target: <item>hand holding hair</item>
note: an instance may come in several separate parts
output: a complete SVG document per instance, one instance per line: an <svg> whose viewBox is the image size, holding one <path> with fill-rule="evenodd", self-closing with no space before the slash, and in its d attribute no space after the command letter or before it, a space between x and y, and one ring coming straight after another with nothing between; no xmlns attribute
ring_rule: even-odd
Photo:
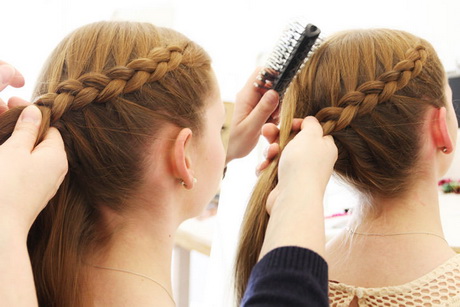
<svg viewBox="0 0 460 307"><path fill-rule="evenodd" d="M67 171L67 162L62 139L58 131L54 128L50 128L43 141L34 147L38 133L42 116L40 111L36 106L32 105L25 108L21 114L10 138L0 146L0 181L2 185L0 196L0 207L3 226L10 227L20 231L25 239L29 229L36 217L46 204L55 194Z"/></svg>
<svg viewBox="0 0 460 307"><path fill-rule="evenodd" d="M38 306L33 276L26 242L28 232L33 222L50 198L55 194L67 171L67 162L62 139L58 131L54 128L50 128L43 141L34 147L38 135L42 114L36 106L32 105L25 108L21 114L10 138L0 146L0 228L0 269L1 273L0 278L0 295L3 304L10 306Z"/></svg>
<svg viewBox="0 0 460 307"><path fill-rule="evenodd" d="M266 149L264 154L265 160L257 166L256 170L256 174L259 175L263 170L267 168L276 156L280 153L279 138L279 130L278 126L273 123L267 123L262 126L261 133L269 143L269 145ZM295 133L297 134L300 130L303 119L299 118L294 118L292 124L291 132Z"/></svg>
<svg viewBox="0 0 460 307"><path fill-rule="evenodd" d="M21 231L24 239L29 229L35 218L47 202L55 193L67 170L67 162L62 139L58 131L54 128L50 129L42 142L34 148L37 138L42 117L40 110L35 106L29 106L22 111L11 137L0 146L0 180L2 184L2 189L0 195L0 207L2 219L6 222L2 225L7 227L11 226ZM9 85L17 88L22 87L25 82L23 75L11 65L0 60L0 92ZM11 108L30 105L27 101L17 97L13 97L8 100L8 105L0 98L0 114Z"/></svg>
<svg viewBox="0 0 460 307"><path fill-rule="evenodd" d="M338 155L337 149L331 136L323 136L323 131L317 120L313 117L307 117L302 121L301 130L289 143L284 149L281 155L278 170L278 184L268 197L266 208L270 216L265 238L259 258L260 259L268 252L278 247L292 245L311 249L319 254L324 256L325 240L323 214L323 197L326 186L333 171L333 167ZM305 233L310 234L305 237Z"/></svg>

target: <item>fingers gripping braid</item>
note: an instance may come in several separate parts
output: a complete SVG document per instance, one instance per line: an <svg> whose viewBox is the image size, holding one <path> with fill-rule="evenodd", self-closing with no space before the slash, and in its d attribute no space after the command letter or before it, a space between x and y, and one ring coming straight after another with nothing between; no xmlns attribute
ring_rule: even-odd
<svg viewBox="0 0 460 307"><path fill-rule="evenodd" d="M120 95L130 93L140 89L145 84L157 81L163 78L165 74L177 68L183 61L183 53L186 47L173 46L153 48L146 57L135 59L126 65L114 67L102 73L92 72L84 74L77 79L68 79L60 83L54 93L48 93L41 96L36 102L39 105L51 107L52 115L51 122L53 123L62 117L65 112L69 110L79 110L91 103L100 103L108 101L117 97Z"/></svg>
<svg viewBox="0 0 460 307"><path fill-rule="evenodd" d="M392 70L382 74L375 80L369 81L362 84L354 91L347 93L337 102L337 106L333 106L321 109L316 115L317 119L322 123L325 135L341 130L349 126L356 117L365 115L371 113L378 104L387 101L399 90L405 87L409 82L420 74L427 57L424 46L418 46L408 50L405 55L405 59L397 63Z"/></svg>

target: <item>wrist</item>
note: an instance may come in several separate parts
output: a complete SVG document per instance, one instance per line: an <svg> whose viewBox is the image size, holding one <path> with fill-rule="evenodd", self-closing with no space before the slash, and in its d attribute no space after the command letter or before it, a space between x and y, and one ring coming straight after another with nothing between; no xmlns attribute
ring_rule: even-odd
<svg viewBox="0 0 460 307"><path fill-rule="evenodd" d="M260 259L270 251L280 247L289 246L296 246L309 249L324 257L325 253L325 245L326 241L325 236L324 220L322 212L307 212L306 210L303 212L295 212L279 211L271 215L267 227L264 241L259 258Z"/></svg>
<svg viewBox="0 0 460 307"><path fill-rule="evenodd" d="M323 210L323 200L325 191L326 190L313 183L308 183L294 182L291 184L278 184L278 194L274 203L273 208L279 207L284 208L283 210L292 208L293 209L298 210L297 206L303 208L310 210L317 207Z"/></svg>
<svg viewBox="0 0 460 307"><path fill-rule="evenodd" d="M262 257L270 251L276 248L284 246L297 246L310 249L321 255L325 254L325 235L324 222L323 193L311 189L295 190L290 188L282 191L278 194L270 213L270 218L267 227L266 234L260 257Z"/></svg>

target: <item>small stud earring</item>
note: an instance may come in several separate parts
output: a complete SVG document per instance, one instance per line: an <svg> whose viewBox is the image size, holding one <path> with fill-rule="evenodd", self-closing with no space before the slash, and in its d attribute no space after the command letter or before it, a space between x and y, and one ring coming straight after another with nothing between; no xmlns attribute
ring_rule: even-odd
<svg viewBox="0 0 460 307"><path fill-rule="evenodd" d="M442 150L443 153L447 153L448 150L447 147L443 147Z"/></svg>
<svg viewBox="0 0 460 307"><path fill-rule="evenodd" d="M180 181L181 185L185 187L186 189L187 186L185 182L183 182L185 181L181 179ZM197 180L194 176L193 181L193 183L197 183Z"/></svg>

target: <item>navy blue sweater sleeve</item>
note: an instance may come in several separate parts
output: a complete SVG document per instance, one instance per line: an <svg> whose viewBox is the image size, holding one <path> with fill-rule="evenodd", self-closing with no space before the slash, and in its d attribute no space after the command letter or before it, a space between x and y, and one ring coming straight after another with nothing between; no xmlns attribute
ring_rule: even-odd
<svg viewBox="0 0 460 307"><path fill-rule="evenodd" d="M278 248L270 252L261 259L254 267L251 273L247 288L241 303L241 307L252 307L287 306L291 307L304 306L314 307L319 306L329 306L328 295L328 269L327 264L323 258L316 253L310 250L298 247L291 246Z"/></svg>

